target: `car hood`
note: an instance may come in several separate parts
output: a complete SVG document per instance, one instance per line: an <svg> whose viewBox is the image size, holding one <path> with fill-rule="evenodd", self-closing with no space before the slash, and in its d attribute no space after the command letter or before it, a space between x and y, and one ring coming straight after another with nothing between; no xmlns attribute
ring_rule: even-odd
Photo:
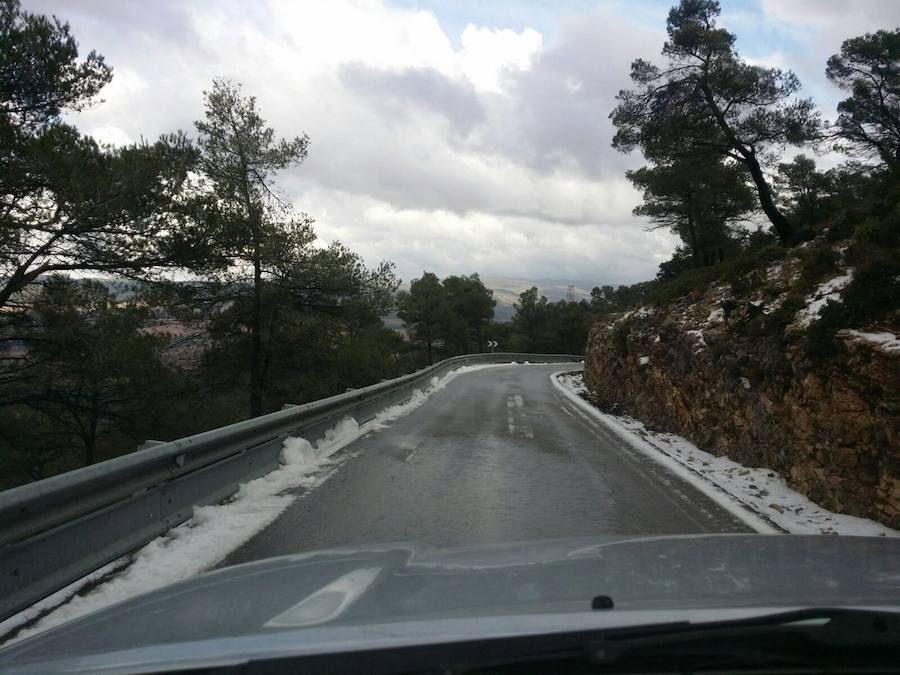
<svg viewBox="0 0 900 675"><path fill-rule="evenodd" d="M227 639L233 647L235 638L264 637L290 632L297 648L311 647L343 629L392 625L392 636L412 635L426 623L461 619L454 634L464 637L466 625L476 626L478 618L503 617L508 628L520 617L539 624L542 618L605 614L612 623L629 613L644 614L760 607L857 606L900 608L900 540L858 537L729 535L614 537L440 549L410 542L328 550L276 558L217 570L102 610L0 651L0 669L59 658L71 664L74 656L141 649L153 646ZM593 598L607 596L613 607L591 612Z"/></svg>

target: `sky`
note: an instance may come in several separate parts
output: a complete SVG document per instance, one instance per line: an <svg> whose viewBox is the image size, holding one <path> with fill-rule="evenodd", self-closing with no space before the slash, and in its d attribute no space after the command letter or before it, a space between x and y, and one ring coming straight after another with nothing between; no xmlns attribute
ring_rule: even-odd
<svg viewBox="0 0 900 675"><path fill-rule="evenodd" d="M610 148L613 129L608 119L617 91L627 87L630 61L659 55L671 0L522 1L506 0L191 0L23 0L24 9L68 20L84 54L93 49L103 54L115 73L96 106L68 118L85 132L111 144L126 144L181 129L192 135L203 110L202 91L218 76L240 83L245 93L256 96L262 114L281 136L310 135L308 160L277 177L285 197L313 219L321 242L340 240L373 264L390 259L406 282L429 270L439 275L479 273L483 276L560 280L586 287L648 280L673 251L677 239L630 213L641 199L625 178L625 170L641 166L640 154L624 155ZM825 62L846 37L900 25L900 0L722 0L721 24L736 33L738 51L750 62L794 70L827 119L842 96L824 77Z"/></svg>

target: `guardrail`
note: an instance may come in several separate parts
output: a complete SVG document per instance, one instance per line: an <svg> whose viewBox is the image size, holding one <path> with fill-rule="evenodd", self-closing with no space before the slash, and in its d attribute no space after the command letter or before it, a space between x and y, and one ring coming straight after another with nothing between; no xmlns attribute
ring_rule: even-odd
<svg viewBox="0 0 900 675"><path fill-rule="evenodd" d="M156 444L142 450L0 493L0 621L14 614L148 542L191 517L193 506L218 503L236 492L240 484L278 468L283 439L298 434L313 442L344 416L352 415L361 425L383 409L409 399L414 391L426 387L432 380L466 364L520 362L543 363L581 361L584 357L573 355L498 353L453 357L414 373L317 401L304 404L170 442Z"/></svg>

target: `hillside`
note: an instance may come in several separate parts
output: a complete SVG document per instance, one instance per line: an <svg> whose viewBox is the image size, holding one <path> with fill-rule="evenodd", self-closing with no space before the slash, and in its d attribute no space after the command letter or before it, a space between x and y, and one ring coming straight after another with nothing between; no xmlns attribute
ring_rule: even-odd
<svg viewBox="0 0 900 675"><path fill-rule="evenodd" d="M794 249L771 245L716 266L692 271L654 289L641 307L602 319L591 329L584 378L595 401L604 409L632 415L660 429L686 436L700 447L750 466L768 467L783 475L791 486L831 510L872 518L897 529L900 524L900 312L897 305L898 263L891 249L873 248L866 228L858 228L853 237L838 239L836 229Z"/></svg>

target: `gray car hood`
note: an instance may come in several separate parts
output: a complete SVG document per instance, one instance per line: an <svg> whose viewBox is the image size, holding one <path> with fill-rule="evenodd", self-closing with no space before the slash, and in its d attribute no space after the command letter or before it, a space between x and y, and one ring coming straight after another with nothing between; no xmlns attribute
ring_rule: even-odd
<svg viewBox="0 0 900 675"><path fill-rule="evenodd" d="M372 628L390 625L392 640L422 635L422 625L453 622L455 638L464 639L467 627L483 632L478 619L502 617L504 626L552 624L558 628L580 617L602 615L607 625L628 616L660 616L695 610L733 610L742 608L874 606L900 608L900 540L856 537L732 535L687 536L565 540L441 550L419 544L402 543L330 550L276 558L218 570L115 605L0 651L0 671L37 663L100 664L87 655L114 653L146 654L157 645L191 644L194 652L211 640L237 651L251 644L277 644L278 636L291 635L290 644L298 650L322 648L333 636L374 635ZM592 598L610 597L615 608L591 612ZM132 658L117 663L138 663Z"/></svg>

